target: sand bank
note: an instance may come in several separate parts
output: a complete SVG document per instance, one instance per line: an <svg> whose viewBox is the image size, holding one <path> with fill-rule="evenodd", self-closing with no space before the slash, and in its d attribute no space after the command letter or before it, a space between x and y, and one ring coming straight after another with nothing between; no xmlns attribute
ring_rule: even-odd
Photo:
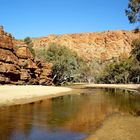
<svg viewBox="0 0 140 140"><path fill-rule="evenodd" d="M4 106L20 104L30 103L35 101L42 100L46 98L49 98L58 96L66 94L66 92L72 91L71 90L71 88L62 87L46 86L31 85L30 87L29 85L25 86L5 85L4 86L0 86L0 106Z"/></svg>
<svg viewBox="0 0 140 140"><path fill-rule="evenodd" d="M10 85L2 85L4 86L0 86L0 106L7 106L11 105L22 104L29 103L41 100L48 98L64 95L68 92L72 90L71 88L62 87L48 86L29 85L24 86ZM104 88L121 88L126 89L137 90L140 86L139 84L82 84L83 87L87 87Z"/></svg>
<svg viewBox="0 0 140 140"><path fill-rule="evenodd" d="M100 88L114 88L125 89L138 90L140 88L140 84L89 84L85 85L85 87L89 87Z"/></svg>
<svg viewBox="0 0 140 140"><path fill-rule="evenodd" d="M140 126L140 117L126 116L125 117L123 116L118 115L110 117L107 121L104 122L102 127L97 130L93 135L89 136L86 140L139 140L140 138L140 132L139 134Z"/></svg>

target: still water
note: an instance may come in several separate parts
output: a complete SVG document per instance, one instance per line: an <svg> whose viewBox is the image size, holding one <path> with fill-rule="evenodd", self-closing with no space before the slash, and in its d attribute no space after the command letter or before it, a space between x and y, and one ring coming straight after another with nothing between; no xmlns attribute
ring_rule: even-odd
<svg viewBox="0 0 140 140"><path fill-rule="evenodd" d="M136 116L140 116L140 95L133 92L109 89L94 89L88 88L90 89L77 89L71 92L79 93L77 94L67 95L55 98L45 100L30 104L24 105L15 106L3 108L0 109L0 140L80 140L85 138L91 133L97 130L107 118L115 114L122 114L125 118L125 115Z"/></svg>

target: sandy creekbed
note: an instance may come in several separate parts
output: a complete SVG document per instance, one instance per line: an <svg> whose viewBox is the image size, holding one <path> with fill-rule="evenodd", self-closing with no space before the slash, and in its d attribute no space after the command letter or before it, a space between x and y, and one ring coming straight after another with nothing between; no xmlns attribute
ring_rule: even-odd
<svg viewBox="0 0 140 140"><path fill-rule="evenodd" d="M29 103L40 100L47 98L49 98L66 94L66 92L72 91L71 90L71 88L62 87L46 86L41 86L35 85L28 86L30 85L25 86L5 85L4 86L0 86L0 106L6 106L18 104L22 104Z"/></svg>
<svg viewBox="0 0 140 140"><path fill-rule="evenodd" d="M22 86L12 85L1 85L0 88L0 106L6 106L18 104L22 104L29 103L41 100L48 98L64 95L68 92L72 90L71 88L61 87L49 86L31 85ZM136 89L140 88L140 85L130 84L83 84L84 87L88 87L105 88L120 88L134 90L138 90Z"/></svg>
<svg viewBox="0 0 140 140"><path fill-rule="evenodd" d="M86 140L139 140L140 138L140 132L139 134L140 126L140 117L126 116L125 117L118 115L110 117L107 121L104 122L102 127L97 130L93 135L89 136Z"/></svg>
<svg viewBox="0 0 140 140"><path fill-rule="evenodd" d="M92 84L86 84L83 86L87 87L100 88L114 88L123 89L136 90L140 89L140 84L94 84L90 83Z"/></svg>
<svg viewBox="0 0 140 140"><path fill-rule="evenodd" d="M103 123L102 127L99 128L93 135L89 136L86 140L139 140L140 138L140 132L139 134L140 126L140 117L128 116L115 115L115 116L110 117ZM86 87L97 88L117 88L122 89L135 90L139 90L140 88L140 84L87 84ZM136 92L139 93L139 92L140 91Z"/></svg>

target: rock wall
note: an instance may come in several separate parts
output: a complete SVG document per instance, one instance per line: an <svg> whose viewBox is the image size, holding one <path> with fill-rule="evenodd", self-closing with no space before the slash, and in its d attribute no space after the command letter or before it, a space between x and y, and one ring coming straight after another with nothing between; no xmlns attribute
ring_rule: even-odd
<svg viewBox="0 0 140 140"><path fill-rule="evenodd" d="M54 35L49 35L48 37L34 38L32 39L34 46L35 49L37 50L43 47L47 47L46 48L52 43L55 43L68 47L73 50L77 52L81 57L87 59L87 60L91 60L95 59L104 61L105 60L109 60L113 58L123 57L127 57L129 56L132 49L132 45L131 44L133 39L140 38L140 32L136 33L135 31L127 31L120 30L116 31L111 31L92 33L88 33L74 34Z"/></svg>
<svg viewBox="0 0 140 140"><path fill-rule="evenodd" d="M51 69L52 65L41 62L35 62L35 61L31 53L27 47L27 46L22 44L21 47L18 43L18 46L13 45L13 41L14 42L11 35L7 33L5 33L2 26L0 26L0 84L33 84L50 85L52 84L51 73Z"/></svg>

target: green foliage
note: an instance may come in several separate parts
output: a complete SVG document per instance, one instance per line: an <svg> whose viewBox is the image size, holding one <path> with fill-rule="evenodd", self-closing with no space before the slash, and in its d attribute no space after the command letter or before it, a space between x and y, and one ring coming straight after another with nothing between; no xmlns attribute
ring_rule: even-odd
<svg viewBox="0 0 140 140"><path fill-rule="evenodd" d="M114 62L107 65L106 66L104 70L103 69L103 74L101 76L100 81L102 81L104 83L140 83L140 40L138 39L137 39L133 41L132 44L133 47L130 58L117 61L114 61Z"/></svg>
<svg viewBox="0 0 140 140"><path fill-rule="evenodd" d="M129 72L131 72L130 76L131 74L131 78L134 84L135 83L139 83L140 81L140 40L138 39L137 39L133 41L132 44L133 48L131 54L132 56L131 57L135 60L133 64L133 67L131 67L131 71Z"/></svg>
<svg viewBox="0 0 140 140"><path fill-rule="evenodd" d="M27 45L31 45L32 43L32 39L31 41L30 37L26 37L24 40L24 41Z"/></svg>
<svg viewBox="0 0 140 140"><path fill-rule="evenodd" d="M129 79L128 80L129 74L129 70L131 66L129 62L129 58L128 60L121 60L123 61L114 62L106 66L105 71L101 80L105 83L128 83Z"/></svg>
<svg viewBox="0 0 140 140"><path fill-rule="evenodd" d="M80 72L79 71L80 74L79 81L84 82L92 83L91 82L97 83L98 80L100 76L102 67L102 63L101 65L97 60L91 60L93 61L89 61L83 62L85 63L81 65Z"/></svg>
<svg viewBox="0 0 140 140"><path fill-rule="evenodd" d="M25 44L26 44L28 49L29 49L35 59L35 50L33 48L33 44L31 39L29 38L31 37L26 37L24 40Z"/></svg>
<svg viewBox="0 0 140 140"><path fill-rule="evenodd" d="M27 46L30 51L32 54L35 59L35 51L32 46Z"/></svg>
<svg viewBox="0 0 140 140"><path fill-rule="evenodd" d="M52 44L49 48L46 55L45 56L47 61L53 63L53 76L55 77L55 81L54 82L58 84L58 83L69 82L89 82L95 82L95 84L98 78L99 80L99 76L102 68L101 63L100 65L98 61L85 61L79 57L78 56L75 52L66 47L62 46L59 46L55 44Z"/></svg>
<svg viewBox="0 0 140 140"><path fill-rule="evenodd" d="M128 7L125 11L126 15L127 15L130 22L131 23L136 23L138 21L139 23L140 19L140 0L129 0Z"/></svg>
<svg viewBox="0 0 140 140"><path fill-rule="evenodd" d="M130 70L129 71L129 75L131 76L129 76L131 83L140 83L140 64L138 60L134 58L133 57L133 62L130 64L132 64ZM131 59L132 59L132 58L131 57Z"/></svg>
<svg viewBox="0 0 140 140"><path fill-rule="evenodd" d="M60 85L61 85L68 82L81 82L108 83L140 83L140 40L134 40L132 46L133 44L133 49L131 55L131 57L127 59L114 59L110 61L102 62L101 62L97 60L89 61L85 61L78 57L78 55L67 47L56 45L58 44L51 44L48 49L41 49L37 51L38 53L37 57L42 60L47 61L53 64L52 70L53 74L53 80L55 84Z"/></svg>
<svg viewBox="0 0 140 140"><path fill-rule="evenodd" d="M39 48L41 49L37 49L35 55L36 53L36 58L37 60L46 61L46 57L47 51L45 48Z"/></svg>
<svg viewBox="0 0 140 140"><path fill-rule="evenodd" d="M45 54L45 60L53 64L53 69L52 67L53 75L52 73L53 77L54 83L58 85L60 84L64 84L65 82L69 82L77 80L78 76L79 78L81 68L84 62L81 58L79 58L77 54L75 52L64 46L59 46L56 44L51 44Z"/></svg>
<svg viewBox="0 0 140 140"><path fill-rule="evenodd" d="M137 39L133 41L132 44L133 48L131 53L139 62L140 60L140 40L138 39Z"/></svg>

